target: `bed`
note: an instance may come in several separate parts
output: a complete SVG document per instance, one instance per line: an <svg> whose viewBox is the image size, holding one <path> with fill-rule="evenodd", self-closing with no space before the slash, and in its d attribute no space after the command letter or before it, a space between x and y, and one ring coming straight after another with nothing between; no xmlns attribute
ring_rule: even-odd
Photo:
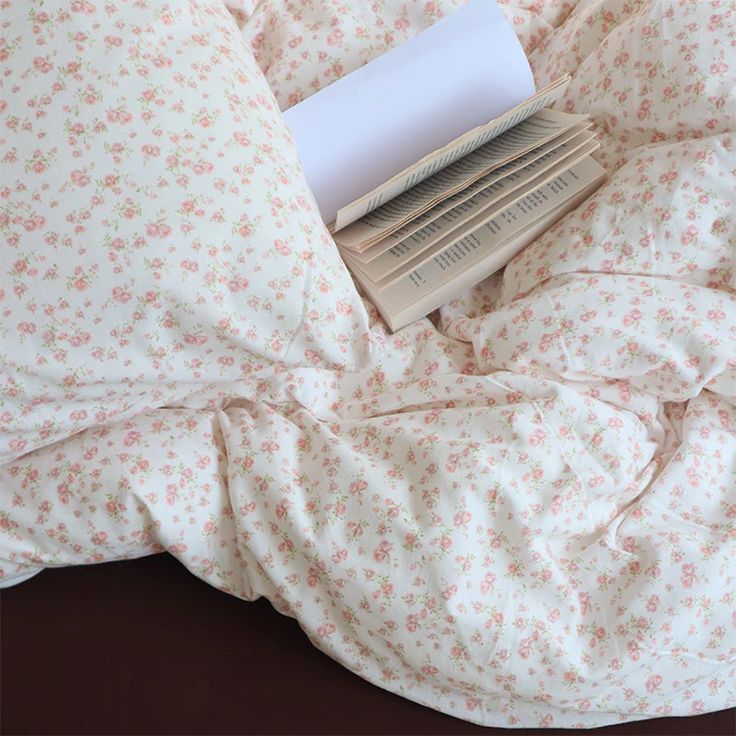
<svg viewBox="0 0 736 736"><path fill-rule="evenodd" d="M504 2L540 84L570 74L562 109L590 114L610 178L596 194L523 251L505 269L434 314L392 335L355 289L318 214L280 111L435 21L459 3L188 2L108 3L74 0L66 5L12 4L2 20L2 265L0 276L0 568L4 606L19 605L63 577L78 581L125 565L45 572L49 568L140 558L165 551L214 588L244 600L267 599L276 611L295 619L311 644L372 685L469 723L504 728L589 728L645 719L724 712L709 723L727 724L736 698L736 158L734 150L736 8L720 2ZM105 614L108 625L125 630L124 605Z"/></svg>

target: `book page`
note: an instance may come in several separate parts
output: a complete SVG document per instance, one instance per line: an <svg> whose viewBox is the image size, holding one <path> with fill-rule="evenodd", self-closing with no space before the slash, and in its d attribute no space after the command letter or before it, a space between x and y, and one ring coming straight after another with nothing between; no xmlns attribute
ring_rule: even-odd
<svg viewBox="0 0 736 736"><path fill-rule="evenodd" d="M591 141L586 145L557 159L556 165L547 166L545 159L540 159L529 166L494 183L446 213L367 264L351 261L382 288L420 265L479 227L484 223L553 179L561 179L561 175L595 150L599 145L597 141Z"/></svg>
<svg viewBox="0 0 736 736"><path fill-rule="evenodd" d="M351 256L361 263L367 263L415 233L442 215L503 178L520 171L530 175L555 166L565 157L581 148L596 136L581 124L549 142L495 169L456 193L427 208L405 224L377 240L371 240L368 248L359 250L350 250ZM358 224L354 223L346 231Z"/></svg>
<svg viewBox="0 0 736 736"><path fill-rule="evenodd" d="M572 115L549 109L540 111L377 208L335 234L334 239L340 246L358 250L368 247L442 200L466 188L475 181L507 163L559 137L587 119L583 116Z"/></svg>
<svg viewBox="0 0 736 736"><path fill-rule="evenodd" d="M425 293L418 299L396 313L390 313L379 306L379 310L388 324L391 330L395 331L408 324L425 316L474 286L485 278L500 270L520 252L549 229L559 220L581 204L596 191L605 177L603 173L600 178L561 203L558 207L523 228L490 252L483 256L471 266L456 273L450 280L443 283L438 287Z"/></svg>
<svg viewBox="0 0 736 736"><path fill-rule="evenodd" d="M570 170L525 197L421 266L385 288L381 289L359 272L355 272L356 278L385 317L389 317L395 325L405 321L401 317L414 304L422 299L424 315L460 291L460 282L455 280L462 274L468 275L461 288L467 288L501 267L519 250L511 253L503 247L518 234L529 230L539 221L554 221L567 209L563 206L581 192L593 191L605 177L605 171L593 158L587 157ZM435 304L424 311L424 307L430 302Z"/></svg>
<svg viewBox="0 0 736 736"><path fill-rule="evenodd" d="M473 197L488 186L505 177L531 165L542 159L540 163L546 170L559 162L558 155L562 158L586 146L595 139L595 134L589 131L581 132L577 130L571 131L570 138L563 141L555 148L551 148L552 143L542 148L543 152L534 151L518 160L507 164L461 191L429 209L364 252L354 254L355 258L367 262L384 250L403 240L459 204Z"/></svg>
<svg viewBox="0 0 736 736"><path fill-rule="evenodd" d="M533 75L513 27L495 0L472 0L425 30L286 110L283 115L294 137L304 173L325 223L334 221L339 210L429 154L520 103L535 94Z"/></svg>
<svg viewBox="0 0 736 736"><path fill-rule="evenodd" d="M434 151L351 203L342 207L338 212L335 221L330 228L334 233L455 161L542 109L550 106L561 97L570 79L566 77L556 81L538 92L532 97L487 123L473 129L439 149Z"/></svg>

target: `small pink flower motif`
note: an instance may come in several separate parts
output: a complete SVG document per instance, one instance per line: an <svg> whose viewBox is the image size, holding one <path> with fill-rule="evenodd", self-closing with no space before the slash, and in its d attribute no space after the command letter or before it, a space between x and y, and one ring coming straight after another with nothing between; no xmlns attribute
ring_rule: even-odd
<svg viewBox="0 0 736 736"><path fill-rule="evenodd" d="M217 527L215 523L209 520L203 525L203 530L206 535L211 535L217 531Z"/></svg>
<svg viewBox="0 0 736 736"><path fill-rule="evenodd" d="M521 565L516 561L512 561L507 566L507 570L510 575L516 577L520 577L523 573L523 569Z"/></svg>
<svg viewBox="0 0 736 736"><path fill-rule="evenodd" d="M528 659L532 652L532 643L530 638L525 638L520 641L518 651L520 656L524 659Z"/></svg>
<svg viewBox="0 0 736 736"><path fill-rule="evenodd" d="M9 448L14 452L22 452L27 446L27 441L19 439L12 439L9 443Z"/></svg>
<svg viewBox="0 0 736 736"><path fill-rule="evenodd" d="M576 683L578 678L574 670L569 669L565 672L563 676L565 683L571 685Z"/></svg>
<svg viewBox="0 0 736 736"><path fill-rule="evenodd" d="M136 444L140 444L142 436L140 431L130 430L126 435L123 441L124 447L130 447Z"/></svg>
<svg viewBox="0 0 736 736"><path fill-rule="evenodd" d="M691 588L696 579L695 572L695 565L692 563L687 563L682 565L681 570L681 581L682 585L686 588Z"/></svg>
<svg viewBox="0 0 736 736"><path fill-rule="evenodd" d="M317 628L317 634L322 638L327 638L335 632L335 626L330 623L323 625Z"/></svg>
<svg viewBox="0 0 736 736"><path fill-rule="evenodd" d="M247 515L251 514L256 510L256 506L255 502L250 502L246 504L239 507L239 512L243 515Z"/></svg>
<svg viewBox="0 0 736 736"><path fill-rule="evenodd" d="M98 453L98 447L91 447L86 450L83 454L84 459L87 461L91 461ZM86 419L87 412L85 410L84 414Z"/></svg>
<svg viewBox="0 0 736 736"><path fill-rule="evenodd" d="M337 300L335 306L338 314L349 316L353 311L353 307L351 303L345 300Z"/></svg>
<svg viewBox="0 0 736 736"><path fill-rule="evenodd" d="M312 349L305 350L305 359L309 364L314 366L319 364L321 360L320 355L318 352Z"/></svg>
<svg viewBox="0 0 736 736"><path fill-rule="evenodd" d="M457 645L450 648L450 656L455 659L468 659L468 654L464 647Z"/></svg>
<svg viewBox="0 0 736 736"><path fill-rule="evenodd" d="M279 443L274 440L266 440L261 444L260 449L261 451L266 453L273 454L277 453L280 449Z"/></svg>
<svg viewBox="0 0 736 736"><path fill-rule="evenodd" d="M684 246L692 244L697 239L699 232L698 228L694 225L689 225L682 234L680 238L680 243Z"/></svg>
<svg viewBox="0 0 736 736"><path fill-rule="evenodd" d="M373 556L374 561L379 562L386 560L389 556L389 554L392 549L392 545L386 540L382 540L380 544L374 549Z"/></svg>
<svg viewBox="0 0 736 736"><path fill-rule="evenodd" d="M83 187L89 184L90 180L89 176L83 172L77 169L75 169L71 172L70 177L73 183L77 186Z"/></svg>
<svg viewBox="0 0 736 736"><path fill-rule="evenodd" d="M529 443L533 446L538 446L544 443L547 436L545 431L538 427L529 437Z"/></svg>
<svg viewBox="0 0 736 736"><path fill-rule="evenodd" d="M310 567L308 571L307 582L310 587L315 587L319 584L320 580L320 576L318 570L312 567Z"/></svg>
<svg viewBox="0 0 736 736"><path fill-rule="evenodd" d="M90 15L95 13L95 7L92 3L85 0L72 0L71 5L71 11L85 14Z"/></svg>
<svg viewBox="0 0 736 736"><path fill-rule="evenodd" d="M57 496L62 504L68 504L71 497L71 492L69 487L67 483L62 483L57 486Z"/></svg>
<svg viewBox="0 0 736 736"><path fill-rule="evenodd" d="M36 70L41 73L47 73L53 69L53 65L49 62L47 58L43 57L36 57L33 62L33 65Z"/></svg>
<svg viewBox="0 0 736 736"><path fill-rule="evenodd" d="M467 511L463 511L458 513L454 515L453 520L454 526L459 527L464 527L468 525L472 518L471 514Z"/></svg>
<svg viewBox="0 0 736 736"><path fill-rule="evenodd" d="M326 39L328 46L335 46L341 43L344 35L341 29L337 28L329 34Z"/></svg>
<svg viewBox="0 0 736 736"><path fill-rule="evenodd" d="M165 498L166 502L169 506L173 506L176 502L178 497L178 490L176 484L167 484Z"/></svg>
<svg viewBox="0 0 736 736"><path fill-rule="evenodd" d="M332 564L338 564L346 560L348 556L348 550L345 548L341 548L334 553L331 557Z"/></svg>
<svg viewBox="0 0 736 736"><path fill-rule="evenodd" d="M247 279L243 277L235 278L228 281L227 285L228 289L231 293L235 293L247 290L249 283Z"/></svg>
<svg viewBox="0 0 736 736"><path fill-rule="evenodd" d="M107 533L103 531L99 531L92 536L91 539L92 544L97 545L103 545L106 541L108 536Z"/></svg>
<svg viewBox="0 0 736 736"><path fill-rule="evenodd" d="M126 303L131 300L132 294L128 291L120 287L114 287L112 291L113 300L119 303Z"/></svg>
<svg viewBox="0 0 736 736"><path fill-rule="evenodd" d="M691 486L695 487L699 487L700 483L700 477L698 473L694 467L688 467L685 472L685 474Z"/></svg>

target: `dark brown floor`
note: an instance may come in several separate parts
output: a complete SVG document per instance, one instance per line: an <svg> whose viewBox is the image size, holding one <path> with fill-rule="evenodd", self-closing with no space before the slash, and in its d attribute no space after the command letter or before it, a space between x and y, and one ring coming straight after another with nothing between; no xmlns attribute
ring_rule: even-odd
<svg viewBox="0 0 736 736"><path fill-rule="evenodd" d="M265 600L250 604L222 593L198 580L167 554L135 561L46 571L26 583L0 593L0 734L526 734L540 731L509 731L474 726L412 703L364 682L313 648L295 622L276 613ZM596 733L614 734L718 736L736 735L736 709L693 718L656 720L598 729ZM556 730L545 734L576 733Z"/></svg>

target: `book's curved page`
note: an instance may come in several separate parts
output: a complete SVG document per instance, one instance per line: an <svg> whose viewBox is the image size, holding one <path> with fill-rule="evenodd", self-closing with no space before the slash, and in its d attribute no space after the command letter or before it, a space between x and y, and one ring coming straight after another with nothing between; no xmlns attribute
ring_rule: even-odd
<svg viewBox="0 0 736 736"><path fill-rule="evenodd" d="M340 208L383 183L412 164L470 130L497 117L535 94L534 80L525 54L509 22L494 0L471 0L468 4L412 38L286 111L285 118L294 135L304 172L325 222L332 222Z"/></svg>

